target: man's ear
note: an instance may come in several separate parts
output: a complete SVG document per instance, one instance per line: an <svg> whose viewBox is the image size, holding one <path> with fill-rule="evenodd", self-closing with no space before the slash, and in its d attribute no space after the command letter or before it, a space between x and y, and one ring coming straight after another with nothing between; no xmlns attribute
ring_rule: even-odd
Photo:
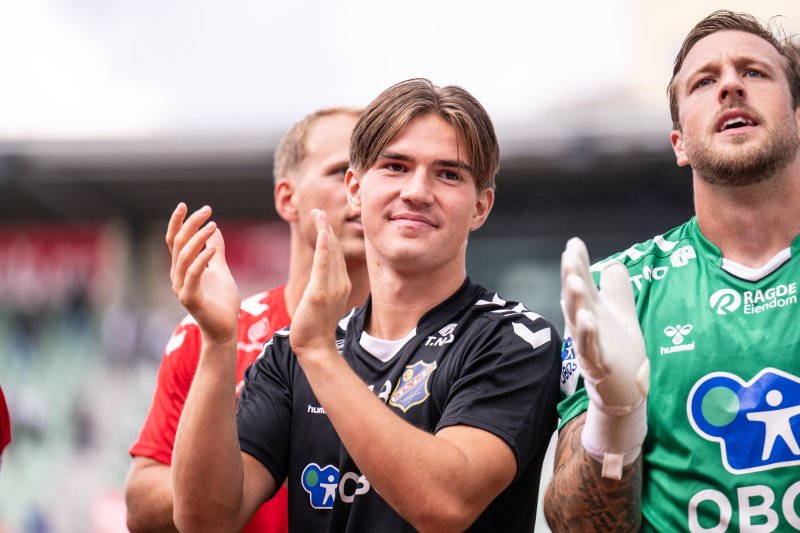
<svg viewBox="0 0 800 533"><path fill-rule="evenodd" d="M470 231L474 231L481 227L484 223L492 209L495 197L494 190L490 188L486 188L478 193L476 201L475 209L470 226Z"/></svg>
<svg viewBox="0 0 800 533"><path fill-rule="evenodd" d="M285 178L279 180L276 184L274 190L274 200L276 211L281 218L288 223L298 222L298 211L294 201L294 195L296 188L295 181Z"/></svg>
<svg viewBox="0 0 800 533"><path fill-rule="evenodd" d="M351 168L347 169L345 177L345 183L347 194L347 201L351 208L356 212L360 214L361 210L360 183L360 179Z"/></svg>
<svg viewBox="0 0 800 533"><path fill-rule="evenodd" d="M684 166L689 164L689 162L686 155L682 132L679 130L672 130L670 134L670 140L676 159L678 166Z"/></svg>

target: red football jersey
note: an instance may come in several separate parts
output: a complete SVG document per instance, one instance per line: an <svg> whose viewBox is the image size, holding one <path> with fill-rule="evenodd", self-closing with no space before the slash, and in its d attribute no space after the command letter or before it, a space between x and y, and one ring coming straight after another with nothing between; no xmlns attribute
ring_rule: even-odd
<svg viewBox="0 0 800 533"><path fill-rule="evenodd" d="M170 466L177 427L199 360L201 344L201 331L192 316L186 316L176 328L166 345L158 375L156 388L151 406L138 438L128 452L133 456L145 456ZM261 352L264 343L272 338L274 332L289 325L290 319L284 302L284 285L270 291L259 293L242 301L238 324L237 383L242 382L245 371L255 360ZM288 498L286 488L282 486L277 494L261 507L242 531L284 533L288 531Z"/></svg>
<svg viewBox="0 0 800 533"><path fill-rule="evenodd" d="M10 417L2 389L0 387L0 453L1 455L4 449L11 441L11 428Z"/></svg>

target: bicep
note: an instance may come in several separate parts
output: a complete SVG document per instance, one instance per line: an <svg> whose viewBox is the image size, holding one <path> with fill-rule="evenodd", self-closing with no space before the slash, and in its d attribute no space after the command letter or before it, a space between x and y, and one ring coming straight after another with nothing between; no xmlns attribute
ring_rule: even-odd
<svg viewBox="0 0 800 533"><path fill-rule="evenodd" d="M275 479L268 469L257 459L248 453L242 452L243 476L242 515L247 517L248 521L263 503L272 497L277 491L279 486Z"/></svg>
<svg viewBox="0 0 800 533"><path fill-rule="evenodd" d="M510 485L516 475L517 465L515 454L511 447L501 438L486 430L463 425L445 427L436 433L436 437L445 441L454 447L454 452L462 456L466 483L462 486L468 499L473 499L479 507L484 508L501 492Z"/></svg>
<svg viewBox="0 0 800 533"><path fill-rule="evenodd" d="M149 457L141 456L135 456L131 464L125 484L125 498L127 510L127 527L132 531L163 530L175 530L172 519L173 505L171 474L170 466Z"/></svg>
<svg viewBox="0 0 800 533"><path fill-rule="evenodd" d="M140 492L148 492L155 488L165 487L169 489L171 472L170 466L149 457L139 456L134 456L125 484L126 495L130 495Z"/></svg>

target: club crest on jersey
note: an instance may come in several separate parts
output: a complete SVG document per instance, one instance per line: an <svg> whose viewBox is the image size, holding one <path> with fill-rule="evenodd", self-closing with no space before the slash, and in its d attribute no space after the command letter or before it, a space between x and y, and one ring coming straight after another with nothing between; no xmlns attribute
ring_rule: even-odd
<svg viewBox="0 0 800 533"><path fill-rule="evenodd" d="M336 492L339 482L339 471L335 466L331 465L321 468L315 463L311 463L306 466L301 475L301 483L305 491L309 493L310 501L311 506L316 509L332 509L336 499Z"/></svg>
<svg viewBox="0 0 800 533"><path fill-rule="evenodd" d="M437 362L429 363L423 361L419 361L411 365L407 365L394 391L389 400L389 404L400 409L405 412L413 406L422 403L429 397L430 393L428 389L428 381L430 377L437 368Z"/></svg>
<svg viewBox="0 0 800 533"><path fill-rule="evenodd" d="M247 335L248 340L252 343L261 342L263 338L267 335L270 329L270 322L266 317L262 317L260 320L254 323L248 328Z"/></svg>
<svg viewBox="0 0 800 533"><path fill-rule="evenodd" d="M766 368L748 382L733 374L722 372L708 374L697 381L690 392L687 402L687 413L693 429L703 438L720 444L723 465L730 473L739 474L761 471L800 464L800 378L774 368Z"/></svg>

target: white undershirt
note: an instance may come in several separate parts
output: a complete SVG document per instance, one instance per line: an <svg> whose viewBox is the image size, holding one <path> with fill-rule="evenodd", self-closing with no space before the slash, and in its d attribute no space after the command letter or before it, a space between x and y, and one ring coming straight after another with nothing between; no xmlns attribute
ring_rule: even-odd
<svg viewBox="0 0 800 533"><path fill-rule="evenodd" d="M397 340L385 340L374 337L363 331L359 343L368 353L377 359L385 363L392 359L412 337L416 336L416 328L414 328L402 338Z"/></svg>
<svg viewBox="0 0 800 533"><path fill-rule="evenodd" d="M787 247L779 252L761 267L755 268L748 267L724 258L722 260L722 269L738 278L753 282L762 279L776 270L791 258L791 248Z"/></svg>

